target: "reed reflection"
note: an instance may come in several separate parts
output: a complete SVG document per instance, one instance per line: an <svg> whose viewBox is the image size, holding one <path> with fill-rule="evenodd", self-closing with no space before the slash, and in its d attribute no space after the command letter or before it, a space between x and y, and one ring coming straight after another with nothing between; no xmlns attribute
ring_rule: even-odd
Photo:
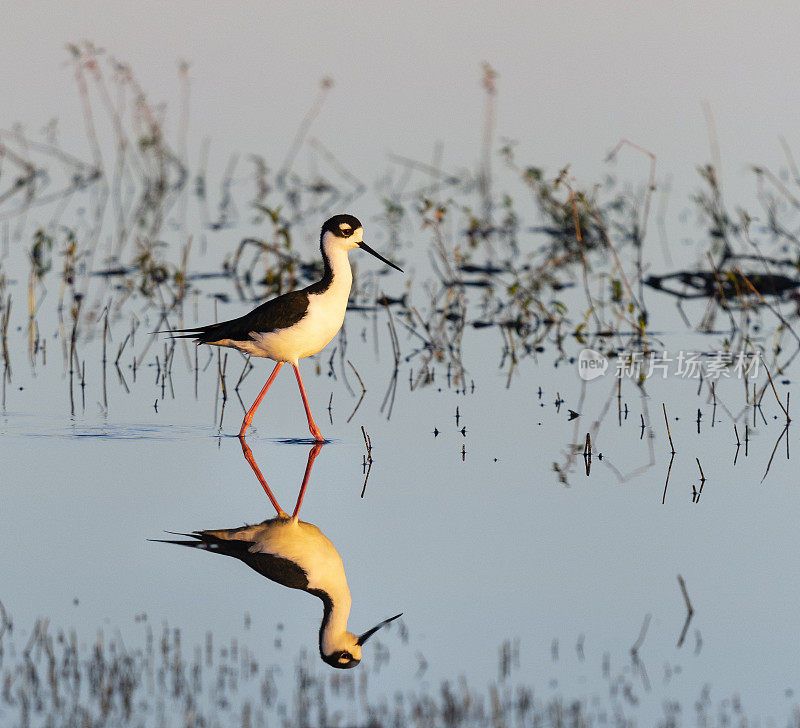
<svg viewBox="0 0 800 728"><path fill-rule="evenodd" d="M311 448L302 482L292 515L288 515L280 506L256 463L251 450L244 439L240 438L243 453L277 513L275 517L257 524L228 529L201 530L179 535L192 540L165 540L161 542L186 546L237 558L265 577L284 586L304 591L319 598L323 604L323 616L319 633L319 649L322 660L333 667L343 669L355 667L362 658L362 646L378 630L402 615L388 618L359 636L347 630L347 624L351 607L351 598L341 557L332 543L315 525L299 520L299 514L314 462L324 444L318 443Z"/></svg>

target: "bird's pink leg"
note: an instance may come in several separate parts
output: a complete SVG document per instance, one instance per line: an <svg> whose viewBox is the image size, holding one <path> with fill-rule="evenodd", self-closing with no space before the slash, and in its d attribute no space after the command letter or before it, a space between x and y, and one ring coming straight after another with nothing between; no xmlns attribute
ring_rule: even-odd
<svg viewBox="0 0 800 728"><path fill-rule="evenodd" d="M277 362L275 367L269 378L253 404L246 414L244 419L238 437L243 438L245 433L252 421L254 414L272 383L276 377L284 362Z"/></svg>
<svg viewBox="0 0 800 728"><path fill-rule="evenodd" d="M279 505L255 461L252 452L243 436L240 436L240 442L245 458L250 465L254 473L279 516L286 515L282 508Z"/></svg>
<svg viewBox="0 0 800 728"><path fill-rule="evenodd" d="M318 442L327 442L314 422L298 366L294 363L292 364L300 391L307 417L309 429L314 438Z"/></svg>
<svg viewBox="0 0 800 728"><path fill-rule="evenodd" d="M295 508L291 517L295 518L298 516L310 476L311 470L315 460L319 453L323 445L318 441L312 448L309 454L302 484L298 496Z"/></svg>

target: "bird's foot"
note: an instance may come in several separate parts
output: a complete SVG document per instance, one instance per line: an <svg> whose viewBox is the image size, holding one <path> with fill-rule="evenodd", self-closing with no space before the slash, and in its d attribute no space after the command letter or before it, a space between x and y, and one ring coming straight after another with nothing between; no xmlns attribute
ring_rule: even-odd
<svg viewBox="0 0 800 728"><path fill-rule="evenodd" d="M245 417L243 421L239 432L238 437L243 439L245 436L245 434L249 427L253 419Z"/></svg>

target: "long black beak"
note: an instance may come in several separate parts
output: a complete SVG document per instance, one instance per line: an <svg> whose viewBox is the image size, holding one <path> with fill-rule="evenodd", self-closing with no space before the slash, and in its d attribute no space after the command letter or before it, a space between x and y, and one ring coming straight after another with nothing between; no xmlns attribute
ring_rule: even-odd
<svg viewBox="0 0 800 728"><path fill-rule="evenodd" d="M359 243L359 247L369 253L398 271L403 272L402 269L382 256L370 247L363 242Z"/></svg>
<svg viewBox="0 0 800 728"><path fill-rule="evenodd" d="M380 623L360 636L357 641L357 645L362 645L376 632L380 629L394 620L403 615L401 613L391 618L385 620Z"/></svg>

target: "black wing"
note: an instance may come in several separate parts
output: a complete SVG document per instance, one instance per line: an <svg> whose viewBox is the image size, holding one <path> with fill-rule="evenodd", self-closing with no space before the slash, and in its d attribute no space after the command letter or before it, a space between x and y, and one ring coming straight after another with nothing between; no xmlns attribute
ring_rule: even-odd
<svg viewBox="0 0 800 728"><path fill-rule="evenodd" d="M158 540L160 542L186 546L196 548L237 558L265 577L286 587L303 590L307 590L308 584L308 578L306 572L294 562L269 553L251 552L253 541L223 539L208 532L200 531L188 534L178 534L194 539L190 541L178 540Z"/></svg>
<svg viewBox="0 0 800 728"><path fill-rule="evenodd" d="M304 289L287 293L265 302L244 316L228 321L190 329L176 330L168 333L183 334L174 338L195 338L196 343L212 343L220 340L247 341L251 339L250 332L266 333L290 327L300 321L306 314L308 307L308 294Z"/></svg>

